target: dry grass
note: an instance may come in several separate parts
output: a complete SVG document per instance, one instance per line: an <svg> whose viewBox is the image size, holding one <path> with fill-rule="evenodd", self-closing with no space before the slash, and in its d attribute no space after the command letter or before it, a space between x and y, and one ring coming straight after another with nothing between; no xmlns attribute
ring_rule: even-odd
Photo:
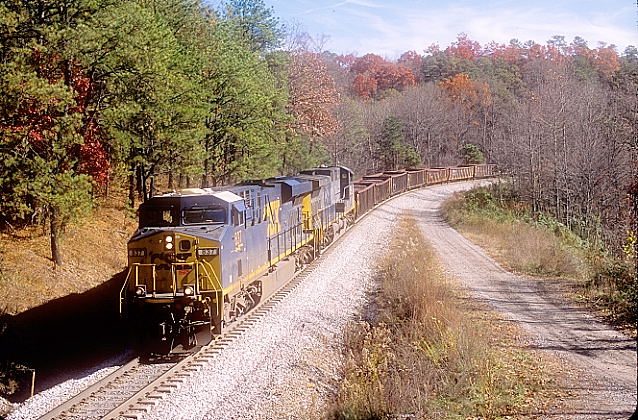
<svg viewBox="0 0 638 420"><path fill-rule="evenodd" d="M446 220L466 237L483 248L504 267L514 272L549 279L560 284L567 290L570 298L583 303L628 333L635 336L638 311L636 296L638 287L635 274L636 261L628 257L625 261L611 256L598 247L590 245L557 221L540 217L540 222L531 218L529 212L518 208L518 203L514 201L499 202L491 191L479 189L468 193L458 194L444 204L443 213Z"/></svg>
<svg viewBox="0 0 638 420"><path fill-rule="evenodd" d="M135 227L134 221L127 216L121 196L102 203L93 215L68 228L61 241L62 256L64 263L61 267L55 267L51 259L48 231L42 227L32 227L15 231L0 233L0 309L9 314L16 314L45 303L50 300L74 293L82 293L104 282L123 269L126 264L126 244Z"/></svg>
<svg viewBox="0 0 638 420"><path fill-rule="evenodd" d="M414 221L407 218L401 222L401 228L391 250L390 257L381 264L379 275L379 290L375 301L378 312L374 321L354 324L348 332L344 379L337 399L328 417L342 419L418 418L476 418L493 419L505 416L524 416L537 409L545 400L542 392L546 386L541 361L535 356L518 348L518 329L455 292L454 285L444 275L432 250L422 237Z"/></svg>
<svg viewBox="0 0 638 420"><path fill-rule="evenodd" d="M488 220L477 222L464 223L461 228L462 233L470 239L485 248L493 250L511 271L539 276L562 276L578 278L584 278L587 274L587 267L584 257L574 250L565 249L551 232L539 229L526 223L515 221L505 223Z"/></svg>

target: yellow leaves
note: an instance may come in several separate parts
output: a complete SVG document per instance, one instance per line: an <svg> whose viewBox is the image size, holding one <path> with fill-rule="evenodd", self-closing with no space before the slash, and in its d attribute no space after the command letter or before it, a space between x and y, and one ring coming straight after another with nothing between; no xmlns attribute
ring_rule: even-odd
<svg viewBox="0 0 638 420"><path fill-rule="evenodd" d="M467 108L472 108L478 106L486 106L491 105L492 101L490 89L487 83L473 80L470 76L464 73L460 73L441 82L440 85L453 100L460 103Z"/></svg>
<svg viewBox="0 0 638 420"><path fill-rule="evenodd" d="M623 246L623 252L628 259L636 259L637 255L638 247L638 238L636 232L631 231L627 229L626 234L625 244Z"/></svg>

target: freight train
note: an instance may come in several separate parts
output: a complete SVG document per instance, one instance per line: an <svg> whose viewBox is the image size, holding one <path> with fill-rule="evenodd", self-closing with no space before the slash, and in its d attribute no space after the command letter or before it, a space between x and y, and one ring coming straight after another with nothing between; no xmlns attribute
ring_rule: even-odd
<svg viewBox="0 0 638 420"><path fill-rule="evenodd" d="M377 205L391 197L409 190L433 184L493 176L495 165L484 164L442 168L396 170L369 175L355 181L351 169L341 166L311 168L294 175L244 182L232 186L183 190L156 196L145 202L139 207L139 225L128 244L128 272L120 293L120 311L135 325L134 330L148 342L160 343L167 351L179 343L185 346L195 345L197 331L208 330L214 336L285 284L300 268L309 263L342 232Z"/></svg>

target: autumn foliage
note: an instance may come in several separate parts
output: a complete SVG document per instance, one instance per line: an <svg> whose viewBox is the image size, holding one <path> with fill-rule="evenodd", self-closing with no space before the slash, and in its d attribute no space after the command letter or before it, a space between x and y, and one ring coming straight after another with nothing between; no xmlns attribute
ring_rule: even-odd
<svg viewBox="0 0 638 420"><path fill-rule="evenodd" d="M4 119L0 129L13 133L23 133L32 148L40 157L47 158L53 151L53 139L60 131L69 129L60 123L61 119L78 117L79 124L74 124L72 129L80 140L66 152L67 159L60 169L65 170L71 169L71 165L77 164L79 172L90 176L98 186L106 184L110 167L109 158L101 140L99 125L90 119L94 116L86 109L93 91L90 78L86 76L80 66L62 59L59 54L45 53L36 49L31 53L31 61L37 75L46 85L41 87L43 91L24 96L10 119Z"/></svg>
<svg viewBox="0 0 638 420"><path fill-rule="evenodd" d="M327 73L326 67L317 53L306 51L298 51L293 54L289 74L289 84L290 94L288 108L290 112L295 118L293 125L299 132L313 136L321 136L333 133L337 128L337 122L332 113L332 108L339 100L339 96L335 86L335 81Z"/></svg>
<svg viewBox="0 0 638 420"><path fill-rule="evenodd" d="M349 67L351 73L356 75L354 79L352 87L353 91L357 96L368 99L374 98L379 91L391 89L402 91L407 88L416 85L417 78L412 70L404 65L392 63L375 54L368 54L356 59Z"/></svg>
<svg viewBox="0 0 638 420"><path fill-rule="evenodd" d="M455 101L461 104L467 108L471 108L475 106L485 106L490 105L492 101L488 84L487 83L473 80L466 74L460 73L451 78L445 80L439 84L449 96Z"/></svg>
<svg viewBox="0 0 638 420"><path fill-rule="evenodd" d="M450 56L462 59L473 60L481 55L481 47L479 43L470 39L466 34L462 33L458 36L456 41L452 43L452 45L445 49L445 53Z"/></svg>

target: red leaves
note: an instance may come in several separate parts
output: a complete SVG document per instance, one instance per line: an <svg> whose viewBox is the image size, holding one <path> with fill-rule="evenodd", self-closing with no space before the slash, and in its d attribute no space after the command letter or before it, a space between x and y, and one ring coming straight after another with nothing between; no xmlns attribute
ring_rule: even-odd
<svg viewBox="0 0 638 420"><path fill-rule="evenodd" d="M465 33L460 33L457 37L457 41L450 46L445 51L447 55L463 59L471 60L475 59L481 55L481 47L479 43L470 39Z"/></svg>
<svg viewBox="0 0 638 420"><path fill-rule="evenodd" d="M63 106L67 100L63 89L54 89L50 92L20 96L10 120L1 128L9 132L22 133L36 153L46 159L56 153L54 143L63 126L69 124L69 116L79 113L81 122L73 128L83 139L84 143L78 147L73 140L69 142L66 150L67 162L77 162L79 172L91 175L97 184L102 185L107 181L109 169L108 155L100 140L101 134L99 126L93 122L87 108L92 90L91 81L80 66L63 59L59 54L46 53L34 48L31 54L31 63L35 68L37 76L53 86L65 86L72 94L75 103L70 106ZM30 92L38 92L38 82L25 80L25 91Z"/></svg>
<svg viewBox="0 0 638 420"><path fill-rule="evenodd" d="M350 69L351 72L357 73L352 86L353 91L359 96L365 98L372 98L381 90L391 89L402 90L416 84L416 77L411 69L405 66L392 63L385 60L379 56L374 54L367 54L355 60Z"/></svg>
<svg viewBox="0 0 638 420"><path fill-rule="evenodd" d="M97 124L91 122L86 125L84 136L84 143L80 146L79 157L79 172L90 175L99 186L105 185L108 181L110 166L107 152L99 139L100 129Z"/></svg>

